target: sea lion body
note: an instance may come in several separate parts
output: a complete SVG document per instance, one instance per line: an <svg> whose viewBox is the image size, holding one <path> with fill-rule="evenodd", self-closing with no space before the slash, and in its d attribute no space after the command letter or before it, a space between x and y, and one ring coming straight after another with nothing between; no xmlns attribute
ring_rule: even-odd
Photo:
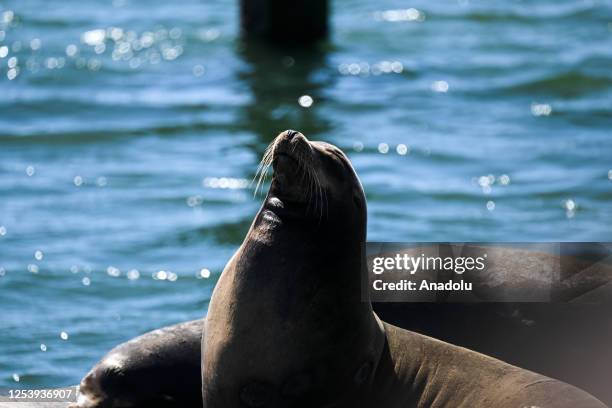
<svg viewBox="0 0 612 408"><path fill-rule="evenodd" d="M373 380L360 406L397 408L414 407L545 407L600 408L606 405L573 386L505 363L482 354L384 323L385 343ZM109 352L88 374L81 383L79 403L73 406L81 408L121 407L126 406L147 408L154 407L201 408L200 350L201 332L204 326L204 320L183 323L152 331L120 345ZM122 362L118 368L116 362Z"/></svg>
<svg viewBox="0 0 612 408"><path fill-rule="evenodd" d="M372 312L371 305L360 300L360 269L363 265L361 255L365 238L365 200L361 186L347 159L338 148L324 143L308 142L302 134L288 131L277 138L268 152L275 171L270 190L243 243L224 270L211 298L202 345L203 389L204 405L214 407L252 407L329 406L341 395L354 394L371 373L384 339L381 323ZM357 269L357 276L346 277Z"/></svg>
<svg viewBox="0 0 612 408"><path fill-rule="evenodd" d="M405 408L409 407L428 408L444 407L461 408L487 407L506 408L530 408L535 407L546 408L605 408L604 404L584 391L565 383L506 363L482 354L384 323L386 339L385 347L377 366L377 371L371 385L364 407Z"/></svg>
<svg viewBox="0 0 612 408"><path fill-rule="evenodd" d="M201 408L200 346L204 320L194 320L155 330L133 339L114 348L97 363L83 379L80 384L77 402L70 407L87 408L140 407L181 408Z"/></svg>

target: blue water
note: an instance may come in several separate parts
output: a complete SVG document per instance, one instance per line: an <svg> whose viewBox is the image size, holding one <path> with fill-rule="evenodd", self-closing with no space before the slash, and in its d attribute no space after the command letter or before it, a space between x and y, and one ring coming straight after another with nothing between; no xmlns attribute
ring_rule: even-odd
<svg viewBox="0 0 612 408"><path fill-rule="evenodd" d="M531 1L334 1L331 41L318 52L273 51L239 42L236 2L219 1L99 0L82 1L2 0L0 4L0 371L0 386L55 386L73 384L112 346L148 329L204 315L215 280L244 235L260 203L248 186L264 148L281 129L296 128L311 138L333 142L348 152L364 185L368 197L369 239L383 241L464 241L611 240L612 211L612 1Z"/></svg>

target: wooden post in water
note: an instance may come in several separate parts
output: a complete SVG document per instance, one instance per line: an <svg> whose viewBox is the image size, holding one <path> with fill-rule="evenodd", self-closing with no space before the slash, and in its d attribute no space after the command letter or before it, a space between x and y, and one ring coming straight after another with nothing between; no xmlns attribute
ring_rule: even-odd
<svg viewBox="0 0 612 408"><path fill-rule="evenodd" d="M304 44L313 43L325 38L328 33L328 19L329 9L328 0L240 0L241 26L244 36L248 38L259 38L272 43L297 43Z"/></svg>

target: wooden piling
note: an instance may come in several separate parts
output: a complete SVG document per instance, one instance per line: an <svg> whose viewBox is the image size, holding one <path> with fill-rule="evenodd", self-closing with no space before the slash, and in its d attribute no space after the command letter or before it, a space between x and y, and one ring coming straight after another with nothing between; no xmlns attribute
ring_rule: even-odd
<svg viewBox="0 0 612 408"><path fill-rule="evenodd" d="M329 29L328 24L329 7L328 0L296 0L292 1L282 0L240 0L241 27L243 35L248 38L258 38L272 43L285 44L297 43L302 44L315 43L327 37Z"/></svg>

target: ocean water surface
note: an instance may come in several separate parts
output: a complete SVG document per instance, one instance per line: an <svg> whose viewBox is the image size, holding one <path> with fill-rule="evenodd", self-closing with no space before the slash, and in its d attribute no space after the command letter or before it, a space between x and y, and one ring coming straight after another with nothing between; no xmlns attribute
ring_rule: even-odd
<svg viewBox="0 0 612 408"><path fill-rule="evenodd" d="M261 201L249 185L265 147L282 129L300 129L309 139L330 141L347 151L360 177L368 197L368 239L383 241L610 241L612 234L612 1L392 1L334 0L330 42L315 51L273 50L239 41L236 2L184 0L178 2L134 0L48 1L3 0L0 4L0 378L0 387L36 387L74 384L110 347L146 331L170 323L204 316L213 286L225 263L241 241Z"/></svg>

